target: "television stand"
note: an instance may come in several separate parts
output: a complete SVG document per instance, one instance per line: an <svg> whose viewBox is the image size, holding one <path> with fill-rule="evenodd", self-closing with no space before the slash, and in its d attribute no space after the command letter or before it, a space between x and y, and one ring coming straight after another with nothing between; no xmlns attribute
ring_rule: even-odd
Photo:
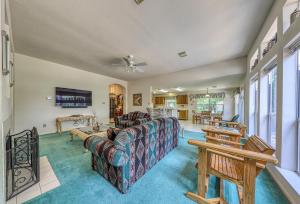
<svg viewBox="0 0 300 204"><path fill-rule="evenodd" d="M79 116L72 115L74 116L70 116L58 117L56 119L56 123L57 133L61 134L62 130L62 122L68 121L72 121L76 122L84 120L85 122L85 120L89 123L86 125L90 126L94 126L93 125L95 122L96 117L93 115L77 115Z"/></svg>

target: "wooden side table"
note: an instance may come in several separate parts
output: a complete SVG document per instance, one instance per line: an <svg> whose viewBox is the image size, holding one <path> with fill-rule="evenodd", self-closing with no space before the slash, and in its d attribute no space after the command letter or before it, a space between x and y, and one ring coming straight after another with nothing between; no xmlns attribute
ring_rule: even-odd
<svg viewBox="0 0 300 204"><path fill-rule="evenodd" d="M87 126L88 125L89 126L91 125L92 127L95 122L96 117L93 115L79 115L77 116L73 116L57 117L56 119L56 123L57 133L61 134L62 130L62 122L67 121L74 121L74 122L82 120L87 120L88 122Z"/></svg>

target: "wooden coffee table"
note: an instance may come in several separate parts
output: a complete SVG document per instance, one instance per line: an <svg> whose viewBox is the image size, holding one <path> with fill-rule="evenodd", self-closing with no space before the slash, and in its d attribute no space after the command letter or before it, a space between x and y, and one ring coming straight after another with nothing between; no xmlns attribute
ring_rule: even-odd
<svg viewBox="0 0 300 204"><path fill-rule="evenodd" d="M72 142L74 138L74 136L80 137L79 138L84 141L87 138L94 135L101 137L103 137L107 136L107 134L106 130L101 131L97 132L93 132L89 133L80 129L81 128L78 128L70 130L71 140Z"/></svg>
<svg viewBox="0 0 300 204"><path fill-rule="evenodd" d="M73 141L75 135L76 136L78 137L83 141L87 138L91 136L107 137L107 128L102 128L100 131L96 132L93 131L92 127L84 127L82 128L75 128L70 130L70 133L71 139L69 140ZM87 152L86 148L85 151L86 152Z"/></svg>

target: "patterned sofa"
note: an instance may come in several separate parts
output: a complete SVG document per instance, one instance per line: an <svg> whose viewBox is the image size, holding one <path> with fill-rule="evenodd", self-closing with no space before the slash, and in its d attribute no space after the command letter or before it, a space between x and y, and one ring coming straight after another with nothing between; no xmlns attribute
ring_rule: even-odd
<svg viewBox="0 0 300 204"><path fill-rule="evenodd" d="M130 127L135 125L139 125L147 122L151 120L151 118L150 114L141 112L139 111L135 111L127 114L125 114L121 116L117 116L115 119L115 127L120 128L125 128Z"/></svg>
<svg viewBox="0 0 300 204"><path fill-rule="evenodd" d="M148 171L169 152L177 146L180 127L178 120L175 118L160 118L162 119L153 120L141 125L139 125L124 129L119 133L114 141L95 136L91 136L84 141L84 146L92 152L92 168L115 186L121 193L127 193L130 187Z"/></svg>

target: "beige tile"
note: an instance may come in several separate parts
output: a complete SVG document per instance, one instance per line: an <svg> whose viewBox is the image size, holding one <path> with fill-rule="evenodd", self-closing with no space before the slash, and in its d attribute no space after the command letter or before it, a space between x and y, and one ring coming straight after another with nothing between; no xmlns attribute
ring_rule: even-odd
<svg viewBox="0 0 300 204"><path fill-rule="evenodd" d="M40 186L43 186L54 181L58 181L57 177L55 175L51 175L48 177L42 177L44 178L40 180Z"/></svg>
<svg viewBox="0 0 300 204"><path fill-rule="evenodd" d="M7 204L16 204L17 203L16 196L12 198L5 203Z"/></svg>
<svg viewBox="0 0 300 204"><path fill-rule="evenodd" d="M44 193L53 189L59 186L60 186L60 184L58 180L51 182L45 185L41 186L41 190L43 194Z"/></svg>
<svg viewBox="0 0 300 204"><path fill-rule="evenodd" d="M48 164L46 165L40 166L40 172L42 172L53 171L53 170L50 164Z"/></svg>
<svg viewBox="0 0 300 204"><path fill-rule="evenodd" d="M17 204L20 204L29 200L40 195L41 195L41 191L39 186L38 185L38 190L34 190L28 191L29 189L25 191L18 195L17 196Z"/></svg>
<svg viewBox="0 0 300 204"><path fill-rule="evenodd" d="M40 163L48 162L48 158L45 156L41 157L40 158Z"/></svg>
<svg viewBox="0 0 300 204"><path fill-rule="evenodd" d="M40 176L41 180L49 177L50 176L55 176L55 174L53 170L48 170L50 171L43 171L45 172L41 171L40 174Z"/></svg>
<svg viewBox="0 0 300 204"><path fill-rule="evenodd" d="M48 161L44 161L46 162L40 162L40 167L42 167L40 168L45 167L50 165Z"/></svg>

